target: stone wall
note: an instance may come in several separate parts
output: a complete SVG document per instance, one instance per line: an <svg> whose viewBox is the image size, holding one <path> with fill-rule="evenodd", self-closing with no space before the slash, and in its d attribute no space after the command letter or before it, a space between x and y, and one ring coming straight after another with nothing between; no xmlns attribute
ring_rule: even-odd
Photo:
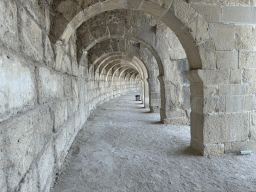
<svg viewBox="0 0 256 192"><path fill-rule="evenodd" d="M0 53L0 191L19 191L23 192L28 191L49 191L51 185L55 178L55 174L61 166L64 159L77 133L88 117L93 109L99 104L127 92L136 91L140 89L141 83L138 76L125 79L121 77L118 81L105 81L95 78L94 72L89 66L86 60L80 65L77 63L76 38L76 34L72 35L64 50L57 45L51 43L49 36L50 21L49 10L49 5L46 1L14 0L4 0L0 2ZM57 52L62 53L62 56L59 61L55 61Z"/></svg>

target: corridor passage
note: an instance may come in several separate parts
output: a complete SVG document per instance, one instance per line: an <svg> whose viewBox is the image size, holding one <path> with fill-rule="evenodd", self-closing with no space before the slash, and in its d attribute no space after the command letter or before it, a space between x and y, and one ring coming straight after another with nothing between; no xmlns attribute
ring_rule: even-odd
<svg viewBox="0 0 256 192"><path fill-rule="evenodd" d="M190 126L176 126L159 124L159 114L153 113L149 113L149 110L144 108L141 102L135 101L135 94L130 94L125 96L119 97L99 106L93 113L78 134L63 165L62 171L56 181L52 192L149 192L153 191L158 192L172 192L176 191L183 192L201 191L212 192L218 191L222 192L226 191L235 192L256 191L256 154L243 156L235 154L203 157L190 149Z"/></svg>

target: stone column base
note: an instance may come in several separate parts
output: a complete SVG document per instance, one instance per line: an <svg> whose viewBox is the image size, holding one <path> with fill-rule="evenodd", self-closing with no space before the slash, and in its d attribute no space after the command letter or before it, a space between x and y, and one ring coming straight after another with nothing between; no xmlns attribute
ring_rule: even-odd
<svg viewBox="0 0 256 192"><path fill-rule="evenodd" d="M192 138L191 141L191 147L192 147L203 155L205 156L209 155L213 155L224 154L224 144L209 144L205 145L202 143L198 141L197 140Z"/></svg>
<svg viewBox="0 0 256 192"><path fill-rule="evenodd" d="M160 113L160 107L158 106L150 106L150 112L153 113Z"/></svg>

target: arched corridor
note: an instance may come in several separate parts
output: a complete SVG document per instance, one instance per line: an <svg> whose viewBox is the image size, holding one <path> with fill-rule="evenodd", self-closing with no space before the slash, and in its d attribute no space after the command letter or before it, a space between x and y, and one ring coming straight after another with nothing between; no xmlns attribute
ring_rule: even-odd
<svg viewBox="0 0 256 192"><path fill-rule="evenodd" d="M254 191L256 187L256 172L255 155L247 156L237 156L233 154L222 157L208 156L208 158L203 158L195 151L190 148L190 130L189 126L180 125L166 125L159 123L159 114L155 113L149 113L149 110L144 108L141 102L135 101L135 94L129 94L109 101L99 106L88 119L88 121L79 132L72 145L62 168L51 191L54 192L82 192L86 191L95 192L173 192L177 191L181 192L194 191L230 191L235 192L250 191Z"/></svg>
<svg viewBox="0 0 256 192"><path fill-rule="evenodd" d="M246 149L256 153L256 13L256 0L250 0L0 0L0 192L49 192L57 175L63 168L63 163L75 138L88 135L78 135L84 124L90 122L96 125L102 121L96 122L87 120L95 109L106 102L114 109L122 104L128 115L118 118L115 123L134 117L141 133L144 127L148 131L143 135L150 139L154 145L147 145L152 150L158 146L159 151L168 151L170 160L163 156L159 162L168 162L177 159L181 162L197 161L201 162L210 161L226 165L230 157L229 153L239 154ZM137 103L132 103L128 108L129 100L124 100L116 106L113 105L118 97L140 91L143 109L135 107ZM179 143L186 138L186 147L204 155L195 157L186 153ZM243 159L250 164L255 155L245 157L233 157L238 160ZM250 183L250 179L239 174L234 176ZM208 164L199 164L204 170L211 170ZM167 135L159 135L156 131L160 132L169 128ZM103 129L94 128L95 135L99 134ZM219 187L227 187L232 179L226 178L227 184ZM199 178L198 184L195 189L202 190ZM207 159L207 156L217 155L216 159ZM132 128L127 130L127 139L131 134ZM161 170L169 166L163 163ZM149 142L146 138L142 137L142 141ZM164 124L151 124L152 121ZM173 174L168 172L166 179ZM136 125L131 119L129 123ZM161 137L155 139L154 134ZM102 114L102 120L107 117ZM227 171L232 168L232 163Z"/></svg>

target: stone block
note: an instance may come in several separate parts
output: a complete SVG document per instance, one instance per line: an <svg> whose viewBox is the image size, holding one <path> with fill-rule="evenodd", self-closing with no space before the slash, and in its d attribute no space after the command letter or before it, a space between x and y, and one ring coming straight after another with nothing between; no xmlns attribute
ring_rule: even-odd
<svg viewBox="0 0 256 192"><path fill-rule="evenodd" d="M213 40L209 40L205 42L200 44L199 47L199 51L202 63L202 69L216 69L216 55L215 46Z"/></svg>
<svg viewBox="0 0 256 192"><path fill-rule="evenodd" d="M3 46L4 46L13 50L19 51L18 27L17 26L17 7L13 0L1 0L0 3L0 24L1 22L0 29L1 33L0 34L0 45L3 44Z"/></svg>
<svg viewBox="0 0 256 192"><path fill-rule="evenodd" d="M204 143L207 144L211 144L228 142L245 141L248 139L249 129L249 114L245 112L244 113L240 113L218 114L209 114L205 117L204 126Z"/></svg>
<svg viewBox="0 0 256 192"><path fill-rule="evenodd" d="M192 7L191 8L189 4L182 0L174 0L173 2L173 6L176 17L181 21L182 21L183 24L186 24L193 20L197 15L197 13Z"/></svg>
<svg viewBox="0 0 256 192"><path fill-rule="evenodd" d="M34 111L28 114L15 119L15 120L6 125L6 139L5 150L8 151L8 160L7 158L8 165L5 166L8 167L8 188L13 191L18 185L24 174L28 171L30 166L32 162L36 157L35 150L36 152L35 133L35 128L33 124L36 118Z"/></svg>
<svg viewBox="0 0 256 192"><path fill-rule="evenodd" d="M201 15L199 15L190 23L189 23L188 27L190 28L191 34L197 43L199 44L205 41L210 38L209 34L209 30L208 25L204 19Z"/></svg>
<svg viewBox="0 0 256 192"><path fill-rule="evenodd" d="M67 122L65 124L65 128L64 128L66 132L66 138L67 140L66 145L68 149L69 149L69 148L71 145L76 135L75 134L75 113L73 116L69 118Z"/></svg>
<svg viewBox="0 0 256 192"><path fill-rule="evenodd" d="M231 51L235 48L235 25L229 24L229 25L218 23L210 23L209 25L211 33L212 33L215 44L216 50Z"/></svg>
<svg viewBox="0 0 256 192"><path fill-rule="evenodd" d="M46 68L40 67L37 70L38 76L38 80L39 98L39 103L45 103L47 100L52 99L61 98L63 95L63 79L62 75L56 73Z"/></svg>
<svg viewBox="0 0 256 192"><path fill-rule="evenodd" d="M53 112L49 105L47 105L40 108L39 108L38 112L35 116L34 125L35 139L34 143L36 144L35 153L40 153L43 148L49 141L52 137L53 127Z"/></svg>
<svg viewBox="0 0 256 192"><path fill-rule="evenodd" d="M51 186L51 180L52 182L54 178L53 176L54 164L55 160L53 147L51 141L46 148L44 152L40 158L38 162L38 165L39 181L41 191L46 191L45 189L49 188L50 184Z"/></svg>
<svg viewBox="0 0 256 192"><path fill-rule="evenodd" d="M170 7L173 2L173 0L144 0L147 1L154 3L159 6L167 9L170 8Z"/></svg>
<svg viewBox="0 0 256 192"><path fill-rule="evenodd" d="M224 149L224 144L207 144L204 146L204 150L203 155L205 156L209 155L213 155L224 154L225 148Z"/></svg>
<svg viewBox="0 0 256 192"><path fill-rule="evenodd" d="M54 141L54 144L56 156L56 164L59 170L59 168L61 168L63 162L67 154L67 149L68 151L67 147L66 142L67 144L67 138L65 126L63 126L63 129L59 131L57 136Z"/></svg>
<svg viewBox="0 0 256 192"><path fill-rule="evenodd" d="M242 75L243 71L241 70L231 70L230 77L230 84L241 84L242 80Z"/></svg>
<svg viewBox="0 0 256 192"><path fill-rule="evenodd" d="M33 167L32 169L28 171L25 177L23 182L21 183L20 190L18 191L23 192L28 192L32 191L35 192L39 192L39 189L37 183L38 185L38 178L37 180L38 176L37 171L38 171L36 167Z"/></svg>
<svg viewBox="0 0 256 192"><path fill-rule="evenodd" d="M250 130L250 137L249 135L250 139L251 139L255 141L256 141L256 113L254 112L253 112L249 115L251 115Z"/></svg>
<svg viewBox="0 0 256 192"><path fill-rule="evenodd" d="M256 69L244 69L242 76L242 82L245 83L255 83L256 81Z"/></svg>
<svg viewBox="0 0 256 192"><path fill-rule="evenodd" d="M256 32L255 34L256 29L256 25L237 25L236 28L236 46L237 50L255 50L256 48Z"/></svg>
<svg viewBox="0 0 256 192"><path fill-rule="evenodd" d="M228 84L229 82L230 75L230 71L226 69L222 69L224 70L198 70L198 74L203 82L204 85L213 85L224 84Z"/></svg>
<svg viewBox="0 0 256 192"><path fill-rule="evenodd" d="M54 127L53 131L56 133L64 123L66 120L67 122L68 116L68 107L67 100L65 99L62 100L56 100L52 106L52 107L51 111L52 110L54 114Z"/></svg>
<svg viewBox="0 0 256 192"><path fill-rule="evenodd" d="M101 7L102 6L103 11L109 11L114 9L112 8L118 9L122 9L126 7L126 1L122 0L115 0L111 1L106 1L102 2L102 5L98 5Z"/></svg>
<svg viewBox="0 0 256 192"><path fill-rule="evenodd" d="M158 19L159 18L164 14L166 10L158 6L154 3L152 2L144 1L139 10L143 11L144 12L153 16Z"/></svg>
<svg viewBox="0 0 256 192"><path fill-rule="evenodd" d="M203 132L204 132L203 128L204 120L204 115L201 113L195 113L192 109L191 113L191 117L190 115L191 121L191 140L197 141L196 143L198 142L202 144L203 144L204 138Z"/></svg>
<svg viewBox="0 0 256 192"><path fill-rule="evenodd" d="M62 14L64 18L68 21L70 21L79 13L80 9L80 8L74 1L68 0L67 1L63 1L56 7L56 11Z"/></svg>
<svg viewBox="0 0 256 192"><path fill-rule="evenodd" d="M79 76L80 71L79 70L79 66L76 60L72 59L72 74L77 77Z"/></svg>
<svg viewBox="0 0 256 192"><path fill-rule="evenodd" d="M228 84L226 85L219 85L219 95L244 95L248 93L248 86L245 84Z"/></svg>
<svg viewBox="0 0 256 192"><path fill-rule="evenodd" d="M208 97L204 99L204 103L203 112L206 113L212 113L225 112L226 110L226 98L224 97L214 96L212 97Z"/></svg>
<svg viewBox="0 0 256 192"><path fill-rule="evenodd" d="M29 0L20 0L22 5L23 5L32 16L34 20L38 22L44 29L46 25L44 10L45 11L44 3L42 1L38 0L31 1Z"/></svg>
<svg viewBox="0 0 256 192"><path fill-rule="evenodd" d="M18 9L21 16L20 19L20 25L21 31L20 29L21 43L21 49L23 53L37 61L41 62L42 61L43 61L43 42L42 32L41 28L37 25L35 21L30 18L24 8L20 7Z"/></svg>
<svg viewBox="0 0 256 192"><path fill-rule="evenodd" d="M36 92L35 85L34 68L24 65L23 60L18 58L13 55L2 52L0 54L0 113L0 122L8 118L12 115L18 112L24 111L30 109L34 107L36 102Z"/></svg>
<svg viewBox="0 0 256 192"><path fill-rule="evenodd" d="M217 85L206 85L208 86L203 86L203 96L206 97L213 97L219 95L219 86Z"/></svg>
<svg viewBox="0 0 256 192"><path fill-rule="evenodd" d="M128 0L127 3L127 8L130 9L136 10L140 8L140 5L141 7L144 0Z"/></svg>
<svg viewBox="0 0 256 192"><path fill-rule="evenodd" d="M246 24L244 23L251 24L256 24L256 14L255 16L256 9L255 7L251 7L233 6L223 6L222 10L223 18L223 22L226 23L237 23Z"/></svg>
<svg viewBox="0 0 256 192"><path fill-rule="evenodd" d="M254 141L246 141L244 142L233 142L225 143L225 153L239 153L239 155L241 151L248 150L252 150L254 153L256 150L256 142Z"/></svg>
<svg viewBox="0 0 256 192"><path fill-rule="evenodd" d="M255 100L253 96L227 96L226 99L226 112L238 112L247 111L251 111L255 109Z"/></svg>
<svg viewBox="0 0 256 192"><path fill-rule="evenodd" d="M247 69L251 68L255 69L256 67L255 63L256 59L256 51L246 51L242 50L240 51L239 52L239 67L240 69L247 68Z"/></svg>
<svg viewBox="0 0 256 192"><path fill-rule="evenodd" d="M45 60L47 65L51 67L55 66L54 65L55 60L54 55L54 53L51 42L48 36L46 36L45 43L44 42L45 48Z"/></svg>
<svg viewBox="0 0 256 192"><path fill-rule="evenodd" d="M67 97L71 97L72 95L72 78L70 76L66 75L64 75L63 78L63 83L64 89L63 87L64 92L64 96Z"/></svg>
<svg viewBox="0 0 256 192"><path fill-rule="evenodd" d="M63 73L72 74L72 65L69 55L65 54L64 54L62 63L61 64L61 70Z"/></svg>
<svg viewBox="0 0 256 192"><path fill-rule="evenodd" d="M192 4L192 6L195 10L201 14L208 23L215 22L221 22L221 6L217 5L219 6L214 5L204 4Z"/></svg>
<svg viewBox="0 0 256 192"><path fill-rule="evenodd" d="M220 69L238 69L238 52L236 51L216 51L217 59L217 68Z"/></svg>
<svg viewBox="0 0 256 192"><path fill-rule="evenodd" d="M0 130L0 191L7 192L6 174L6 171L5 171L7 167L5 166L7 165L6 160L7 160L6 157L6 151L4 149L4 144L5 146L4 139L4 133L5 131L2 126Z"/></svg>

